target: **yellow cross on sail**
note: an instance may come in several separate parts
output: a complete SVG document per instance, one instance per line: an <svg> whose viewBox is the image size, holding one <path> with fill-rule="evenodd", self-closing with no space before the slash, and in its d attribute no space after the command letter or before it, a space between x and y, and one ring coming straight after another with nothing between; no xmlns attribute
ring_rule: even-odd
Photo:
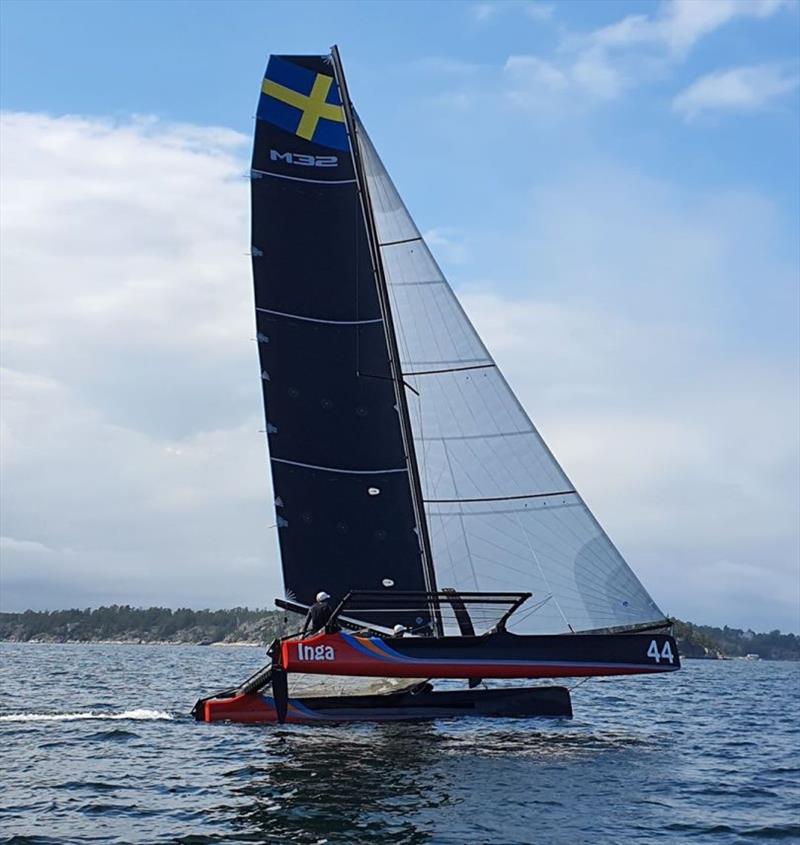
<svg viewBox="0 0 800 845"><path fill-rule="evenodd" d="M281 57L272 56L261 88L262 94L258 111L258 117L306 140L318 144L344 150L348 149L345 121L337 86L332 76L312 70Z"/></svg>
<svg viewBox="0 0 800 845"><path fill-rule="evenodd" d="M302 116L296 131L297 135L308 140L312 139L316 130L318 121L322 118L333 121L344 123L343 107L325 102L333 82L333 78L318 73L308 96L302 94L268 79L264 79L261 89L264 93L301 110Z"/></svg>

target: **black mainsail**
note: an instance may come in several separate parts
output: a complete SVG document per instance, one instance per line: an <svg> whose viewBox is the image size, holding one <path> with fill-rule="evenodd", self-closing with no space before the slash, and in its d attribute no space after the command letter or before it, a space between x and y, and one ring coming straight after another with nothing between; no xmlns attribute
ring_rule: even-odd
<svg viewBox="0 0 800 845"><path fill-rule="evenodd" d="M311 604L317 591L324 588L336 601L351 589L429 590L413 498L412 477L404 441L385 323L341 98L329 56L271 56L259 100L252 165L252 248L258 347L286 598L305 606ZM416 610L397 617L400 622L415 628L431 623L430 614ZM365 621L386 622L366 614Z"/></svg>

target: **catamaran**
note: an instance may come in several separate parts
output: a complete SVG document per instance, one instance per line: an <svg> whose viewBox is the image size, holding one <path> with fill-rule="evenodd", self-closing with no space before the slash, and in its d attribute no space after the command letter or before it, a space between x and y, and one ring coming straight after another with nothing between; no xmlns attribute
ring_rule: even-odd
<svg viewBox="0 0 800 845"><path fill-rule="evenodd" d="M329 591L336 608L323 631L283 636L270 645L271 662L241 684L198 701L193 711L198 721L305 722L517 715L571 716L570 692L563 686L487 686L489 679L525 679L667 673L681 666L670 623L617 550L538 433L460 305L398 193L351 102L339 53L335 46L326 56L271 55L260 89L251 171L252 253L258 349L285 595L275 603L286 611L305 613L319 590ZM464 684L435 689L437 679L463 679Z"/></svg>

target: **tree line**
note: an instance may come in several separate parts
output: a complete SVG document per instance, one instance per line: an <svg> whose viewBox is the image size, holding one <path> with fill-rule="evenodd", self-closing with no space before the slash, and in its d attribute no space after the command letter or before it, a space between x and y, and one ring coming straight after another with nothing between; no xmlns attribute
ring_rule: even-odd
<svg viewBox="0 0 800 845"><path fill-rule="evenodd" d="M0 612L0 640L11 641L68 642L103 641L201 643L228 642L267 643L281 633L298 629L298 617L292 614L286 628L284 612L243 607L221 610L172 609L163 607L135 608L128 605L113 605L106 607L49 611L27 611L20 613ZM742 657L748 654L757 654L763 659L800 660L800 637L774 630L766 634L726 626L722 628L676 621L674 631L683 655L689 657Z"/></svg>
<svg viewBox="0 0 800 845"><path fill-rule="evenodd" d="M679 642L685 644L683 651L688 656L706 656L743 657L749 654L756 654L763 659L786 660L800 660L800 637L792 633L784 634L776 629L764 634L726 626L722 628L679 621L675 622L674 633Z"/></svg>
<svg viewBox="0 0 800 845"><path fill-rule="evenodd" d="M48 611L27 611L20 613L0 613L0 640L68 642L91 641L196 642L263 642L275 636L283 618L282 612L240 607L223 610L196 610L188 608L171 609L162 607L136 608L126 605L112 605L107 607Z"/></svg>

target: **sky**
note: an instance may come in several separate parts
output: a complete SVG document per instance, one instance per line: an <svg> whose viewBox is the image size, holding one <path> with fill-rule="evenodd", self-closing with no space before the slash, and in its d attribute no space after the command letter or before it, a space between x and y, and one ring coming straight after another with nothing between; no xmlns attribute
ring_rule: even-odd
<svg viewBox="0 0 800 845"><path fill-rule="evenodd" d="M339 44L355 104L396 184L467 311L550 447L653 597L667 613L700 623L800 631L798 283L800 195L800 10L795 0L666 0L662 2L179 2L3 2L0 6L0 302L1 428L0 610L84 607L110 603L201 607L268 606L281 590L253 323L247 167L260 81L269 53L322 53Z"/></svg>

